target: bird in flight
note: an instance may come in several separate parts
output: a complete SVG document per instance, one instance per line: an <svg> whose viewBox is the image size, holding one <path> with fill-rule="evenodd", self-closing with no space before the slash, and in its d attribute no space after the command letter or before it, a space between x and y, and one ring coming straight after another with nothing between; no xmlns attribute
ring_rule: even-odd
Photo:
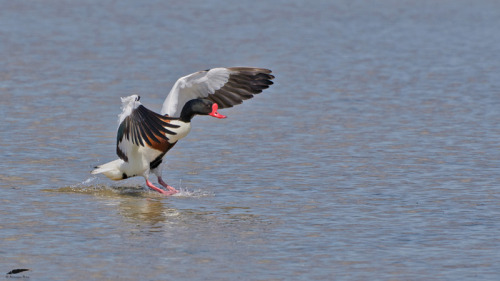
<svg viewBox="0 0 500 281"><path fill-rule="evenodd" d="M134 95L122 98L122 112L119 116L116 150L119 159L98 166L90 173L95 174L103 174L113 180L121 180L132 177L143 176L149 188L165 195L173 195L179 191L165 182L162 177L162 166L166 154L177 142L188 134L191 128L191 119L196 115L207 115L221 119L226 117L218 112L218 109L228 108L241 103L259 93L273 84L274 77L269 69L248 67L221 67L193 73L178 79L164 101L161 112L156 113L143 106L140 102L140 96ZM150 174L156 175L159 183L165 190L154 185L149 178Z"/></svg>

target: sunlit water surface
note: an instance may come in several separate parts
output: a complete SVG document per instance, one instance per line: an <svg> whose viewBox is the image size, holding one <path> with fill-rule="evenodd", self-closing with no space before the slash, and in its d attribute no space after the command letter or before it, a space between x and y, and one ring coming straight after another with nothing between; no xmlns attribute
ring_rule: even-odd
<svg viewBox="0 0 500 281"><path fill-rule="evenodd" d="M500 1L370 1L185 1L3 1L0 11L0 112L2 128L0 132L0 274L16 268L31 269L23 274L34 280L499 280L500 276L500 144L500 31ZM141 177L119 182L88 174L93 166L115 159L115 131L121 96L140 94L145 105L157 111L177 77L211 67L241 65L268 67L276 74L275 84L263 94L235 108L222 111L229 119L195 117L192 133L169 153L164 174L170 184L182 190L180 194L166 198L147 190Z"/></svg>

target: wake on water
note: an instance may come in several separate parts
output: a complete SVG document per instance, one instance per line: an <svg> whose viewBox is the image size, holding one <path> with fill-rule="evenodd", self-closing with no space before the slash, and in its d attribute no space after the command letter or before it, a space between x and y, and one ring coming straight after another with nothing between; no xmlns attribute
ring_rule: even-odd
<svg viewBox="0 0 500 281"><path fill-rule="evenodd" d="M101 181L98 177L94 176L81 181L82 182L69 186L60 188L56 190L47 190L50 191L67 192L84 193L82 194L109 195L115 194L122 195L127 195L143 197L148 197L152 196L157 197L166 197L145 187L140 181L128 180L129 184L126 185L122 182L109 185L110 184L101 183ZM190 190L182 186L182 179L176 188L180 192L171 196L176 197L211 197L215 194L204 190Z"/></svg>

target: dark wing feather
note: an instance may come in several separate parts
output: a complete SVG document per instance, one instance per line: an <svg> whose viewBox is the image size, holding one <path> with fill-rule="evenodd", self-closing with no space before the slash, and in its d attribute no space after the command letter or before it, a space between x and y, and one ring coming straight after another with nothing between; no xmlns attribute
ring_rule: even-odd
<svg viewBox="0 0 500 281"><path fill-rule="evenodd" d="M208 98L219 105L219 108L228 108L241 103L245 100L252 98L256 93L257 95L274 83L271 81L275 77L270 74L271 70L260 68L238 67L227 68L231 73L228 80L220 89L216 90L213 94L209 94Z"/></svg>
<svg viewBox="0 0 500 281"><path fill-rule="evenodd" d="M168 129L178 128L178 125L170 124L170 120L175 119L160 115L148 109L142 105L139 105L132 113L123 120L118 129L117 136L117 154L123 161L128 161L127 153L130 149L121 149L120 146L126 139L128 141L128 145L145 146L162 151L166 151L172 145L168 143L168 135L175 135L176 133Z"/></svg>

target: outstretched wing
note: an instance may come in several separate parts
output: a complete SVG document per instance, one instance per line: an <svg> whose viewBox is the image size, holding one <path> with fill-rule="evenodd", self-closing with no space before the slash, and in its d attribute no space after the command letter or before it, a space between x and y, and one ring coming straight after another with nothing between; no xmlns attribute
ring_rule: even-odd
<svg viewBox="0 0 500 281"><path fill-rule="evenodd" d="M127 162L129 158L130 153L140 147L147 147L157 150L162 153L165 152L173 145L168 142L168 135L175 135L176 133L170 130L180 126L169 123L171 118L163 116L152 111L141 105L139 105L127 116L123 120L119 126L117 134L117 155L123 160Z"/></svg>
<svg viewBox="0 0 500 281"><path fill-rule="evenodd" d="M198 98L207 98L218 104L220 108L228 108L241 103L245 100L251 98L274 83L271 81L275 77L270 74L271 70L262 68L242 67L231 67L229 68L214 68L209 70L201 71L179 78L174 85L164 102L161 112L162 115L166 114L173 117L179 117L184 104L190 100Z"/></svg>

